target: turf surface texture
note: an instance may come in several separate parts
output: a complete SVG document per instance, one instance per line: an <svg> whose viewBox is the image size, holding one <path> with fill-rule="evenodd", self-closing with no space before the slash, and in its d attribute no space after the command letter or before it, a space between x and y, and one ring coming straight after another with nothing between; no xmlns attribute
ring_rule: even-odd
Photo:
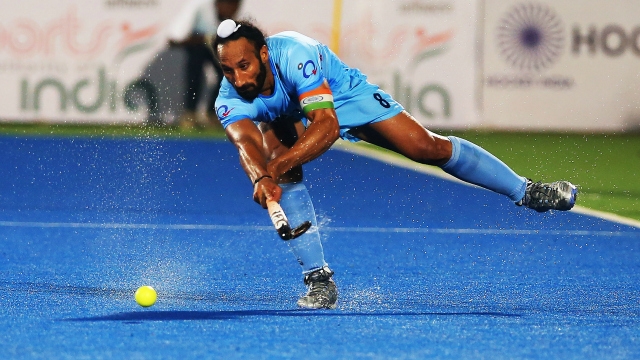
<svg viewBox="0 0 640 360"><path fill-rule="evenodd" d="M5 136L0 138L3 160L0 164L0 307L0 358L310 358L399 358L638 358L640 354L640 253L640 229L573 212L538 213L516 206L501 195L395 166L340 150L332 150L305 167L306 181L316 207L327 260L334 271L340 294L338 310L297 310L295 302L305 291L299 266L271 226L267 213L251 200L251 185L239 166L236 151L228 142L211 140L50 138ZM155 306L145 309L135 304L134 293L140 285L152 285L159 293Z"/></svg>

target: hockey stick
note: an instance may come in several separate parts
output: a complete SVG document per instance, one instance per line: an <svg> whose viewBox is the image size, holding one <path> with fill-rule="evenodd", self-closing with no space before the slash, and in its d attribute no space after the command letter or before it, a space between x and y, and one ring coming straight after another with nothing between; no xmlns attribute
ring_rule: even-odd
<svg viewBox="0 0 640 360"><path fill-rule="evenodd" d="M312 225L310 221L306 221L297 227L292 229L286 216L283 210L280 205L276 202L271 200L267 200L267 205L269 214L272 221L280 237L285 241L294 239L304 234Z"/></svg>

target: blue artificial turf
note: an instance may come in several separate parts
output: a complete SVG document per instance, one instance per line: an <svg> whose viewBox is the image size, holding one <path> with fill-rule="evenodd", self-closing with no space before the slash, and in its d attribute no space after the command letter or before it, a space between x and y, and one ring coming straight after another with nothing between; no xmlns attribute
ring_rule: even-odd
<svg viewBox="0 0 640 360"><path fill-rule="evenodd" d="M305 292L298 264L272 228L267 213L251 200L251 185L240 168L235 150L228 142L148 139L18 138L0 136L0 174L0 358L310 358L419 358L640 358L640 274L640 229L570 212L539 213L515 206L506 197L334 149L305 167L306 180L318 214L326 255L341 293L337 311L297 310L295 300ZM152 285L158 292L158 303L149 309L137 306L132 295L140 285Z"/></svg>

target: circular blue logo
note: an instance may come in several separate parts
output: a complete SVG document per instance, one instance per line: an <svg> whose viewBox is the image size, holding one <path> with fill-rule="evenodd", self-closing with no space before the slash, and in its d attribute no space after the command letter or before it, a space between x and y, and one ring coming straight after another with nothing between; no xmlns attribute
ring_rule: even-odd
<svg viewBox="0 0 640 360"><path fill-rule="evenodd" d="M303 69L303 77L308 78L313 75L316 75L317 71L317 68L315 64L312 60L308 60L304 65L302 71Z"/></svg>
<svg viewBox="0 0 640 360"><path fill-rule="evenodd" d="M513 66L522 70L541 70L548 67L560 57L564 46L564 26L555 12L547 6L539 3L524 3L514 6L500 21L497 36L499 50L507 62Z"/></svg>

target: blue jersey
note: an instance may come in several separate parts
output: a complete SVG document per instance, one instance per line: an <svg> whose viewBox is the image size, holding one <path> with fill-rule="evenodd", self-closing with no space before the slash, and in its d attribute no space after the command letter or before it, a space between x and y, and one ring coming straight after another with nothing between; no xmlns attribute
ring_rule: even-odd
<svg viewBox="0 0 640 360"><path fill-rule="evenodd" d="M270 69L274 76L274 92L268 96L260 95L250 102L240 96L226 78L222 82L220 91L216 103L216 112L224 127L243 119L248 119L258 122L271 122L280 116L285 115L298 119L304 118L304 113L317 108L335 107L343 138L353 139L346 132L353 127L386 119L402 111L402 107L376 86L367 82L366 76L357 69L348 67L325 45L313 39L293 31L287 31L266 38L269 55ZM331 95L321 91L325 79L329 86Z"/></svg>

